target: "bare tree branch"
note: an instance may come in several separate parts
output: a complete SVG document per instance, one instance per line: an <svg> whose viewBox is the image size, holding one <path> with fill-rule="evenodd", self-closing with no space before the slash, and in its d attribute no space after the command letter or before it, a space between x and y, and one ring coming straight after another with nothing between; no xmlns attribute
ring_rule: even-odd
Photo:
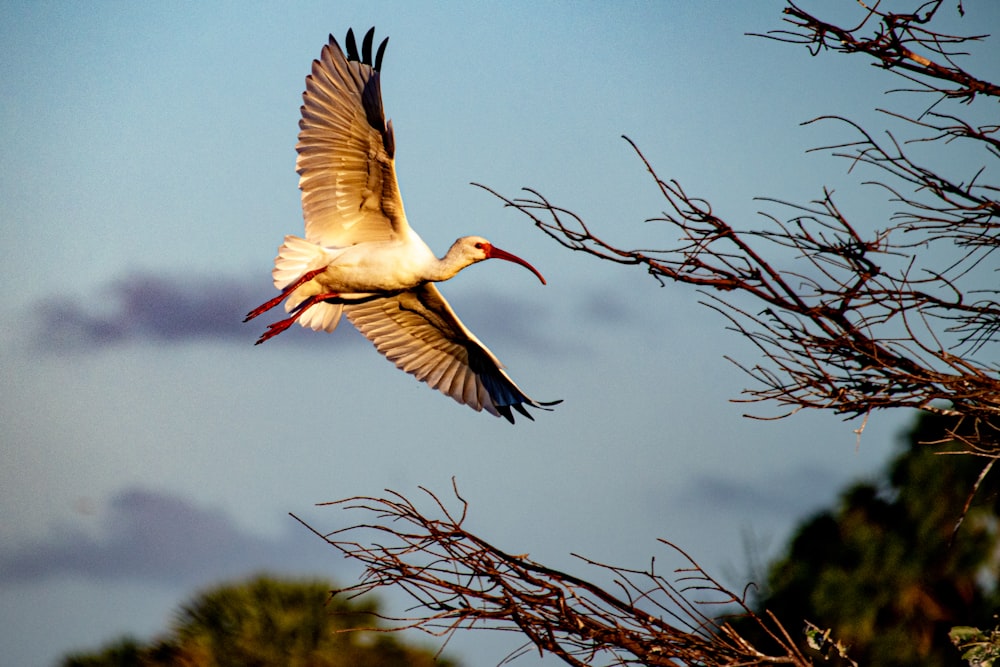
<svg viewBox="0 0 1000 667"><path fill-rule="evenodd" d="M955 57L967 54L954 49L968 43L984 40L988 35L952 35L931 30L927 27L941 9L943 0L932 0L907 13L882 12L878 9L882 3L877 1L870 7L859 1L859 5L864 8L864 15L855 27L842 27L824 21L800 8L790 1L784 10L785 20L792 28L771 31L759 36L789 43L806 45L814 56L824 51L864 54L874 59L877 65L898 74L919 85L920 90L971 103L978 94L1000 98L1000 86L974 76L955 63ZM860 34L874 27L874 34L865 38Z"/></svg>
<svg viewBox="0 0 1000 667"><path fill-rule="evenodd" d="M913 144L945 147L958 140L995 165L1000 153L999 124L973 125L956 116L929 109L916 118L885 110L886 116L920 135L903 143L888 131L881 139L847 118L824 116L808 122L839 122L853 134L851 140L815 149L849 160L851 170L871 167L880 178L867 182L883 189L897 209L881 229L855 224L825 187L820 198L803 205L771 198L760 199L787 212L782 216L762 211L766 224L740 228L714 214L708 199L688 193L676 179L662 179L640 149L626 136L665 202L665 211L645 222L663 224L675 241L664 248L625 248L594 231L579 215L527 187L525 197L512 198L480 185L505 203L527 215L537 227L564 247L615 263L640 266L662 284L669 280L698 286L706 296L706 304L726 316L732 329L754 344L765 359L757 364L734 362L754 380L741 401L777 403L783 417L805 408L832 410L848 418L863 417L878 409L914 408L963 416L976 424L977 440L964 440L972 452L1000 457L1000 368L995 353L1000 337L1000 291L996 259L1000 245L1000 187L984 181L986 166L968 165L969 173L958 179L925 164L912 154ZM808 46L814 55L824 50L868 54L882 67L920 79L924 90L969 104L978 96L1000 97L1000 88L968 73L956 63L959 46L983 37L940 34L927 26L942 7L936 0L906 14L882 12L866 5L859 25L843 28L824 22L790 3L784 12L793 29L772 31L765 37ZM873 37L858 36L875 26Z"/></svg>
<svg viewBox="0 0 1000 667"><path fill-rule="evenodd" d="M464 529L468 506L455 485L454 494L461 507L456 513L432 492L421 487L434 512L426 514L404 495L388 490L386 498L356 497L325 504L373 517L349 528L323 534L296 518L342 554L366 568L358 584L334 593L354 596L390 587L401 590L414 600L413 615L401 618L379 616L396 630L415 628L446 639L462 627L522 632L531 642L507 658L511 659L533 646L541 653L550 653L576 667L596 664L600 660L615 665L675 666L679 663L697 665L812 665L775 617L755 615L742 596L728 591L674 544L659 540L682 564L666 576L657 571L655 557L644 570L612 566L579 556L580 561L612 577L613 589L604 588L573 575L541 565L528 557L504 551ZM755 624L782 652L774 655L764 653L739 634L725 619L738 616Z"/></svg>

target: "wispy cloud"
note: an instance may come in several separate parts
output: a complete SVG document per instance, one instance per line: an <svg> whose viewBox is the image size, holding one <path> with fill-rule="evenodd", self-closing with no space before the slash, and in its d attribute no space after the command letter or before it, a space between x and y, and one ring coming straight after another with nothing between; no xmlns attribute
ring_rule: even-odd
<svg viewBox="0 0 1000 667"><path fill-rule="evenodd" d="M284 316L281 306L247 324L242 321L249 310L275 294L272 285L258 276L251 280L222 275L187 277L135 272L109 282L93 294L76 298L53 296L33 308L36 327L32 342L39 347L56 351L79 351L143 342L179 343L184 342L217 341L251 345L269 323ZM461 293L455 306L463 318L482 324L481 338L549 352L563 349L557 340L546 334L552 318L541 305L521 302L497 290L475 294ZM283 343L328 343L328 336L294 327L280 336ZM342 335L351 326L345 319L334 335L339 337L338 346L347 341L361 341L360 336Z"/></svg>
<svg viewBox="0 0 1000 667"><path fill-rule="evenodd" d="M555 328L552 313L545 306L543 301L522 299L496 288L482 288L475 290L455 290L444 284L440 289L460 317L487 346L492 348L494 344L508 348L515 345L521 348L547 354L558 354L566 351L566 346L552 333Z"/></svg>
<svg viewBox="0 0 1000 667"><path fill-rule="evenodd" d="M319 571L335 560L325 545L303 528L290 525L287 535L277 538L260 537L241 530L230 516L218 510L198 506L177 496L141 489L132 489L115 496L100 517L101 536L94 537L77 528L64 529L43 540L19 545L8 543L0 546L0 582L13 583L38 580L51 576L68 574L101 580L136 580L189 585L259 571Z"/></svg>
<svg viewBox="0 0 1000 667"><path fill-rule="evenodd" d="M641 314L634 305L621 296L628 293L627 289L616 290L608 286L604 285L588 291L580 298L580 312L589 322L598 325L613 325L619 327L635 326L642 322ZM652 304L654 307L661 304Z"/></svg>
<svg viewBox="0 0 1000 667"><path fill-rule="evenodd" d="M842 487L842 481L829 472L814 466L805 466L781 471L766 479L750 479L711 475L701 475L694 478L683 488L678 491L679 502L704 509L726 510L735 506L752 509L755 514L768 514L788 519L801 517L819 508L823 497L834 498L837 490ZM801 498L818 499L815 506L803 506Z"/></svg>
<svg viewBox="0 0 1000 667"><path fill-rule="evenodd" d="M102 288L97 295L81 299L72 299L62 296L43 301L36 309L39 329L38 342L64 349L100 347L142 340L170 342L197 339L229 340L252 343L257 331L242 323L245 313L268 294L267 285L240 281L225 277L181 278L148 273L133 273L116 280Z"/></svg>

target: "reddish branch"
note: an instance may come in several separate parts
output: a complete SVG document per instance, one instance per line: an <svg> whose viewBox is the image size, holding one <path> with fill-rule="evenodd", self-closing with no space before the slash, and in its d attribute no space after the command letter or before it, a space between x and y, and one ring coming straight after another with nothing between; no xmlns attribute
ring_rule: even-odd
<svg viewBox="0 0 1000 667"><path fill-rule="evenodd" d="M636 145L626 138L641 159L666 204L663 213L646 221L664 225L677 240L662 249L624 248L598 234L577 214L548 200L536 190L526 189L528 197L510 198L484 188L530 218L537 227L564 246L615 263L640 266L662 283L667 279L704 288L708 305L727 317L733 329L755 344L765 359L753 365L736 362L754 380L743 401L771 401L785 407L782 417L804 408L829 409L848 417L867 416L872 410L905 407L944 412L971 419L978 435L964 440L971 450L992 457L1000 457L1000 367L994 357L1000 337L1000 290L996 267L1000 244L1000 187L982 182L985 167L973 167L965 179L952 178L920 162L889 132L882 141L849 120L824 116L809 122L833 120L847 125L855 139L819 149L850 160L851 168L872 167L897 210L882 229L865 229L850 220L825 187L821 199L803 204L764 199L790 212L781 217L764 212L765 225L742 229L715 215L708 200L687 193L678 181L662 179ZM870 7L858 26L844 29L817 19L790 3L785 12L793 29L772 32L766 36L786 42L809 44L813 54L825 49L870 55L881 66L921 81L925 90L971 103L977 95L1000 96L1000 88L970 75L955 63L955 46L982 38L935 33L927 25L942 3L928 2L910 14L884 13ZM999 125L974 126L953 115L927 110L916 118L885 112L921 134L910 142L949 144L959 140L979 150L985 162L1000 159ZM875 24L875 36L860 37L863 28ZM920 49L940 59L918 56Z"/></svg>
<svg viewBox="0 0 1000 667"><path fill-rule="evenodd" d="M464 528L468 505L454 488L462 511L454 514L435 494L424 488L435 514L424 514L412 501L390 490L385 498L355 497L327 504L361 512L373 519L326 535L306 526L350 559L363 565L366 570L358 583L333 594L359 595L390 587L402 590L416 602L410 617L379 617L393 624L392 631L413 628L444 638L463 628L521 631L531 642L507 658L510 659L533 646L541 653L548 652L577 667L596 664L671 666L679 664L715 665L812 664L774 617L754 614L742 597L728 591L676 546L659 540L685 563L666 577L656 571L654 558L648 569L630 569L603 564L577 556L583 562L613 576L612 590L497 548ZM781 651L767 655L737 633L724 619L738 616L757 626Z"/></svg>
<svg viewBox="0 0 1000 667"><path fill-rule="evenodd" d="M928 26L942 7L943 0L932 0L924 3L911 12L896 13L879 11L884 2L873 0L871 8L859 0L858 4L865 10L857 26L843 27L826 22L801 9L792 2L784 9L785 21L793 27L789 29L771 31L761 36L789 43L807 45L814 56L827 49L835 52L864 54L874 59L877 65L900 75L921 86L922 90L969 102L978 94L1000 97L1000 86L974 76L955 63L955 57L967 54L955 49L968 43L984 39L988 35L952 35L931 30ZM864 36L868 30L874 30L874 35Z"/></svg>

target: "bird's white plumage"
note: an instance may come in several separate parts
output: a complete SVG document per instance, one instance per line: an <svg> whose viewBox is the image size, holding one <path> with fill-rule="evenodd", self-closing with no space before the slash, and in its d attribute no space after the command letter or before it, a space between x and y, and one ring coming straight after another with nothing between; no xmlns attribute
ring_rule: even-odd
<svg viewBox="0 0 1000 667"><path fill-rule="evenodd" d="M529 263L494 246L479 236L458 239L443 258L438 259L407 223L394 168L395 142L391 124L385 121L381 98L379 66L385 41L373 63L371 53L373 30L365 36L361 55L349 30L346 56L332 36L307 77L297 150L306 238L287 236L279 250L272 276L282 294L250 312L249 320L285 300L285 307L293 316L270 326L258 343L278 334L295 321L314 330L333 331L343 313L376 348L399 368L463 404L513 421L511 407L531 419L523 404L543 408L548 405L527 397L504 371L501 363L459 319L432 282L448 279L471 264L493 257L521 263L545 281Z"/></svg>
<svg viewBox="0 0 1000 667"><path fill-rule="evenodd" d="M299 174L307 239L320 245L340 247L365 242L394 240L407 233L408 229L394 167L392 127L385 122L381 99L379 73L368 64L347 60L333 38L323 49L320 59L314 62L303 98L296 168Z"/></svg>
<svg viewBox="0 0 1000 667"><path fill-rule="evenodd" d="M399 368L456 400L477 410L485 409L494 415L498 414L481 374L485 372L492 373L520 392L504 371L500 362L459 319L433 283L426 283L418 288L395 295L344 307L347 317L383 354Z"/></svg>

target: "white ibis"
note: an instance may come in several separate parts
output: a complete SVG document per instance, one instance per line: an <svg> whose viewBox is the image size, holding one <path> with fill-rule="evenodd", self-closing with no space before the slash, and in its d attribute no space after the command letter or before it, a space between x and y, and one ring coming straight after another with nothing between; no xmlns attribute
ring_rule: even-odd
<svg viewBox="0 0 1000 667"><path fill-rule="evenodd" d="M285 330L294 322L314 330L333 331L343 314L396 366L459 402L514 422L511 407L532 420L524 405L545 409L559 402L544 403L528 398L506 373L497 357L462 323L433 283L450 279L467 266L494 257L526 266L545 284L544 278L531 264L477 236L460 237L440 260L407 223L394 166L395 141L391 122L385 120L380 89L381 62L388 39L383 41L372 59L374 27L364 37L360 54L352 30L347 31L346 55L332 35L307 76L301 115L297 162L305 224L305 238L287 235L276 256L272 277L281 294L249 312L245 322L284 302L290 317L269 325L257 345Z"/></svg>

